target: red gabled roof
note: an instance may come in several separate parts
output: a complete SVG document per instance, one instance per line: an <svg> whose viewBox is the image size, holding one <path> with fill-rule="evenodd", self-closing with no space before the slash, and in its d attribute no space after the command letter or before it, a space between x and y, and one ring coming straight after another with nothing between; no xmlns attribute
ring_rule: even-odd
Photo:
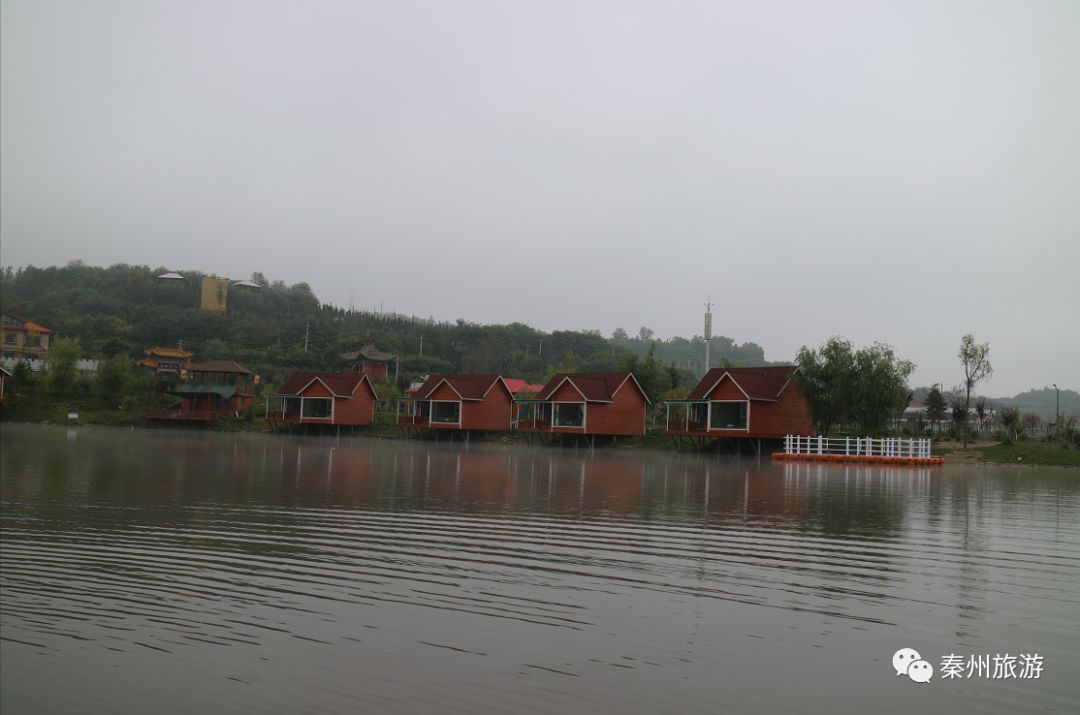
<svg viewBox="0 0 1080 715"><path fill-rule="evenodd" d="M349 397L353 394L360 383L367 382L370 390L375 394L366 375L354 372L333 373L329 372L299 371L291 374L277 394L284 395L297 396L309 385L316 380L322 382L336 397Z"/></svg>
<svg viewBox="0 0 1080 715"><path fill-rule="evenodd" d="M427 399L444 380L463 400L479 400L483 399L496 382L503 381L498 374L433 374L414 392L414 397L418 399Z"/></svg>
<svg viewBox="0 0 1080 715"><path fill-rule="evenodd" d="M704 377L689 394L687 400L701 400L707 397L725 375L734 382L750 400L776 400L798 367L790 365L784 366L743 368L714 368L708 371Z"/></svg>
<svg viewBox="0 0 1080 715"><path fill-rule="evenodd" d="M538 399L547 400L565 381L569 381L583 396L587 402L611 402L619 388L629 379L640 389L640 386L630 371L612 372L558 373L551 378L538 395Z"/></svg>
<svg viewBox="0 0 1080 715"><path fill-rule="evenodd" d="M543 385L535 384L528 384L525 380L513 378L504 378L505 383L512 393L516 394L525 391L537 393L543 389Z"/></svg>

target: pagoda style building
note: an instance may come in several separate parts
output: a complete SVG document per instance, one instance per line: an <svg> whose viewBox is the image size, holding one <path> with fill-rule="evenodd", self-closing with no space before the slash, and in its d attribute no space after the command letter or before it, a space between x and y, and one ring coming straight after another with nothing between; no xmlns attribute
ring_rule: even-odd
<svg viewBox="0 0 1080 715"><path fill-rule="evenodd" d="M349 370L368 376L371 381L389 382L390 366L394 365L396 378L399 355L379 351L373 344L369 344L353 352L343 353L339 356L349 364Z"/></svg>
<svg viewBox="0 0 1080 715"><path fill-rule="evenodd" d="M146 369L157 375L172 375L177 377L181 376L181 370L185 370L191 366L190 360L196 353L177 348L153 347L144 350L146 357L137 361L137 365Z"/></svg>

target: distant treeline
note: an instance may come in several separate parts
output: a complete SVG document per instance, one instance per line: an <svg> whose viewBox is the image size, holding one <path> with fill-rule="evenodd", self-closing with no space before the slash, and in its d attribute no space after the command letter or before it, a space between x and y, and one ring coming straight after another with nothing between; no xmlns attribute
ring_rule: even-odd
<svg viewBox="0 0 1080 715"><path fill-rule="evenodd" d="M992 409L1014 408L1025 414L1033 414L1050 423L1055 419L1058 396L1052 386L1023 392L1013 397L986 397L986 404ZM1060 414L1071 416L1080 415L1080 392L1063 388L1060 392ZM918 387L913 390L913 399L916 403L925 404L930 387Z"/></svg>
<svg viewBox="0 0 1080 715"><path fill-rule="evenodd" d="M558 370L612 370L638 366L663 367L664 382L684 389L694 385L703 371L704 343L701 337L654 340L652 330L642 326L633 336L620 328L609 338L596 331L539 331L525 324L481 325L461 320L445 322L393 314L349 310L319 302L308 283L288 285L256 273L250 278L265 287L256 293L230 289L226 313L199 310L201 280L206 273L183 270L184 281L161 281L157 277L168 269L118 264L108 268L92 267L76 261L65 267L5 269L0 274L0 303L3 311L45 325L58 336L78 339L83 357L140 356L146 347L180 345L197 353L195 360L232 359L260 372L268 382L279 383L291 369L334 370L344 367L339 355L367 344L401 356L401 382L432 372L495 372L539 383ZM712 365L767 365L762 347L718 335L711 343Z"/></svg>

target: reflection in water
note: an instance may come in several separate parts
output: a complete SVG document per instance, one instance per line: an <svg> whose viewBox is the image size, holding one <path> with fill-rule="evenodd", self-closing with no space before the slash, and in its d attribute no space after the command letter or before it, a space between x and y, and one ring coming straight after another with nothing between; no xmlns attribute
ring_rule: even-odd
<svg viewBox="0 0 1080 715"><path fill-rule="evenodd" d="M642 712L821 710L952 710L1066 709L1080 694L1065 672L1080 650L1075 624L1080 580L1080 480L1069 470L841 466L606 451L420 445L410 442L3 426L0 574L0 704L5 712L164 711L323 712L541 711ZM906 690L888 677L888 656L902 643L930 653L1037 650L1047 656L1047 677L1036 685L1006 681L971 698L972 686Z"/></svg>

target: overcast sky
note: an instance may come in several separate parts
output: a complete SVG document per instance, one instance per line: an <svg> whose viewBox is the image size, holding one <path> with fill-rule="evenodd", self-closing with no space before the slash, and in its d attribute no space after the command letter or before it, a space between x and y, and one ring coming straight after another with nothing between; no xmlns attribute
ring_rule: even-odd
<svg viewBox="0 0 1080 715"><path fill-rule="evenodd" d="M763 345L769 360L791 359L799 348L841 334L861 346L883 340L918 365L912 384L959 384L958 345L964 332L989 343L996 374L984 392L1001 396L1051 383L1080 390L1080 1L772 2L402 1L289 2L4 0L0 10L0 260L4 266L130 263L309 283L323 302L484 323L523 321L543 329L654 329L658 337L701 334L703 302L712 295L716 333Z"/></svg>

